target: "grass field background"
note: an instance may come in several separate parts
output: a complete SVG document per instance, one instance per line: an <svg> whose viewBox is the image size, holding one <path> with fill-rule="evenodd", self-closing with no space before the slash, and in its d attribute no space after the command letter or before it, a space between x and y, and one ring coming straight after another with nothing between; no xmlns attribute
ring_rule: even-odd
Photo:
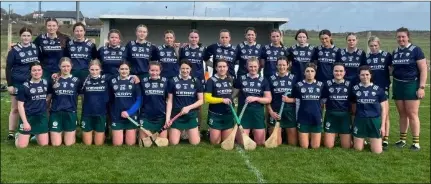
<svg viewBox="0 0 431 184"><path fill-rule="evenodd" d="M362 152L351 150L344 150L338 147L333 149L321 148L317 150L305 149L283 145L274 149L268 149L260 147L253 151L245 151L239 148L231 151L222 150L219 146L213 146L204 141L197 146L192 146L186 143L162 148L140 148L136 146L130 147L126 146L114 147L109 144L104 146L83 146L78 133L78 143L70 147L38 147L33 143L28 149L16 149L11 141L6 140L10 107L9 97L7 93L1 93L1 131L0 135L1 155L1 182L7 183L14 182L54 182L58 183L83 182L174 182L179 183L190 182L223 183L290 182L315 182L368 183L372 182L423 183L430 183L430 89L426 88L426 98L422 101L420 110L421 130L420 143L422 148L420 152L413 152L408 149L397 149L393 144L398 140L399 134L398 116L394 103L390 101L390 111L391 125L389 150L380 155L376 155L369 152L369 148ZM412 38L423 50L428 60L430 47L429 38ZM382 49L392 51L396 46L395 38L382 38ZM6 44L6 38L2 36L1 42L3 67ZM344 46L344 36L334 39L335 44ZM290 45L294 43L292 36L286 36L285 44ZM365 49L365 38L359 38L359 47ZM316 45L319 41L313 36L309 43ZM411 135L409 131L407 148L411 145ZM206 123L202 123L205 130L207 128ZM203 105L205 113L207 105ZM206 122L206 112L203 120Z"/></svg>

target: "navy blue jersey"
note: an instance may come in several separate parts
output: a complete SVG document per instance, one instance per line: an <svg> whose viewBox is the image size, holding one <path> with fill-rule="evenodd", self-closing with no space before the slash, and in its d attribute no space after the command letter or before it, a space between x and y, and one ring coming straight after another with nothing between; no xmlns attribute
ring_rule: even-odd
<svg viewBox="0 0 431 184"><path fill-rule="evenodd" d="M12 84L17 83L21 84L26 81L30 79L31 77L30 67L31 63L38 61L38 56L39 52L36 46L37 45L31 44L30 46L24 47L19 43L12 47L12 48L8 53L7 60L6 71L5 69L8 86L12 86Z"/></svg>
<svg viewBox="0 0 431 184"><path fill-rule="evenodd" d="M198 93L202 93L203 92L203 88L201 82L197 79L190 76L186 81L178 76L176 76L169 80L168 85L168 93L173 94L173 109L180 109L186 106L190 105L194 103L198 100Z"/></svg>
<svg viewBox="0 0 431 184"><path fill-rule="evenodd" d="M268 83L266 79L263 76L259 75L255 78L251 78L249 74L247 74L239 77L235 80L234 87L235 88L240 90L238 97L238 100L239 106L244 106L245 103L245 99L250 96L258 97L262 97L264 96L264 92L270 92L270 88ZM264 105L258 102L253 102L248 104L249 107L253 106L254 107L261 107Z"/></svg>
<svg viewBox="0 0 431 184"><path fill-rule="evenodd" d="M421 49L421 48L415 45L411 44L408 47L404 48L399 48L399 47L393 51L393 58L392 62L393 66L393 77L400 80L414 80L420 77L419 67L418 69L417 61L425 58L424 54Z"/></svg>
<svg viewBox="0 0 431 184"><path fill-rule="evenodd" d="M22 87L18 91L17 100L21 102L24 102L24 107L26 115L27 116L39 115L45 113L47 109L47 103L46 99L48 91L48 83L44 78L37 83L33 82L30 80L26 82L24 82Z"/></svg>
<svg viewBox="0 0 431 184"><path fill-rule="evenodd" d="M337 47L333 46L330 48L326 48L321 45L315 48L314 60L315 60L317 64L316 79L319 81L325 81L333 79L333 64L336 62L340 61L340 49Z"/></svg>
<svg viewBox="0 0 431 184"><path fill-rule="evenodd" d="M233 102L232 98L233 88L233 78L229 77L224 78L226 79L222 79L217 75L213 75L207 82L205 88L205 92L207 93L211 93L212 97L221 98L226 98L231 99L232 103ZM225 115L227 114L231 114L231 111L229 106L223 103L218 103L220 104L209 104L209 109L208 107L209 112Z"/></svg>
<svg viewBox="0 0 431 184"><path fill-rule="evenodd" d="M131 69L131 74L138 75L144 74L148 74L149 68L149 62L152 61L158 60L157 57L158 54L156 46L154 45L150 42L139 43L135 41L131 41L127 43L126 47L127 57L127 61L129 61L131 65L132 71Z"/></svg>
<svg viewBox="0 0 431 184"><path fill-rule="evenodd" d="M129 76L129 77L125 79L122 79L118 76L110 79L108 84L110 89L114 95L114 99L113 102L110 107L111 116L112 122L118 121L121 120L128 120L126 119L121 117L121 113L128 110L129 108L133 106L139 96L141 96L141 89L139 84L135 84L134 78Z"/></svg>
<svg viewBox="0 0 431 184"><path fill-rule="evenodd" d="M84 115L91 116L95 116L106 115L106 104L109 100L109 94L108 83L106 79L105 75L102 75L96 78L91 77L87 78L85 83L83 83L82 91L81 92L84 96L84 100L82 104L82 114Z"/></svg>
<svg viewBox="0 0 431 184"><path fill-rule="evenodd" d="M271 107L273 111L278 113L280 109L283 102L282 100L282 96L287 92L287 97L292 98L293 98L293 93L292 95L294 85L296 84L297 78L295 74L289 73L286 75L282 77L278 75L278 73L276 73L276 74L271 76L270 79L269 83L271 91L272 99L271 103ZM285 106L288 106L295 107L295 103L286 103Z"/></svg>
<svg viewBox="0 0 431 184"><path fill-rule="evenodd" d="M282 56L286 56L287 58L288 54L287 47L282 46L278 47L272 45L272 42L271 44L265 45L262 51L262 59L264 59L265 60L264 65L264 70L263 72L265 77L270 77L270 76L275 74L277 70L276 68L277 64L277 61L278 57Z"/></svg>
<svg viewBox="0 0 431 184"><path fill-rule="evenodd" d="M59 67L59 63L60 59L64 56L64 48L61 47L61 42L59 38L58 37L51 39L48 35L47 33L39 35L34 41L34 44L37 45L40 50L39 58L43 66L43 68L51 72L56 72L60 71Z"/></svg>
<svg viewBox="0 0 431 184"><path fill-rule="evenodd" d="M297 121L301 123L306 124L316 125L314 120L316 119L320 120L322 116L321 101L322 94L324 85L322 82L316 80L310 84L304 80L297 83L294 88L294 97L300 99L300 103L297 116Z"/></svg>
<svg viewBox="0 0 431 184"><path fill-rule="evenodd" d="M362 85L364 84L360 83L353 87L351 95L352 98L354 103L356 103L356 111L355 116L357 117L366 118L364 117L370 118L381 117L381 104L379 103L386 101L387 99L385 94L382 88L372 83L367 87L366 87Z"/></svg>
<svg viewBox="0 0 431 184"><path fill-rule="evenodd" d="M103 74L105 74L108 79L113 78L111 77L116 76L119 74L118 70L122 61L126 59L126 56L125 47L121 46L112 47L108 46L104 46L99 49L99 60L101 61Z"/></svg>
<svg viewBox="0 0 431 184"><path fill-rule="evenodd" d="M258 57L256 58L260 60L262 55L263 46L260 44L254 43L256 44L251 45L246 41L245 41L238 44L237 48L237 55L239 67L238 68L237 75L239 76L244 75L248 73L247 66L247 60L251 57Z"/></svg>
<svg viewBox="0 0 431 184"><path fill-rule="evenodd" d="M341 61L345 66L346 73L344 78L350 81L355 84L359 82L359 66L365 64L366 60L366 55L364 51L360 49L355 49L357 50L351 53L348 52L347 49L342 49L340 53L341 59Z"/></svg>
<svg viewBox="0 0 431 184"><path fill-rule="evenodd" d="M391 83L390 76L389 66L393 65L392 64L392 57L390 53L383 51L378 51L380 52L374 54L370 53L366 55L366 64L369 65L372 71L372 79L373 83L385 89L385 90L389 90L389 87Z"/></svg>
<svg viewBox="0 0 431 184"><path fill-rule="evenodd" d="M187 47L181 48L179 54L180 54L179 59L180 61L184 59L185 59L189 60L192 64L192 68L191 75L193 77L195 77L202 81L204 78L204 66L203 68L204 59L205 47L203 46L199 46L196 48L192 48L188 45Z"/></svg>
<svg viewBox="0 0 431 184"><path fill-rule="evenodd" d="M237 61L237 47L232 45L230 45L226 47L222 45L219 43L215 44L213 44L207 47L207 48L204 55L204 59L205 61L209 60L212 55L213 57L213 74L217 73L216 70L217 63L219 59L223 58L223 59L227 60L228 64L228 72L230 76L236 77L235 70L235 65Z"/></svg>
<svg viewBox="0 0 431 184"><path fill-rule="evenodd" d="M90 41L91 40L85 39L84 41L80 42L75 40L71 40L66 43L66 47L64 51L64 56L68 57L71 59L73 66L73 70L88 70L88 66L91 61L92 60L98 57L98 52L95 44Z"/></svg>
<svg viewBox="0 0 431 184"><path fill-rule="evenodd" d="M342 81L341 83L337 83L334 78L333 80L329 80L324 84L323 97L323 98L327 98L326 105L326 110L336 111L343 112L348 112L350 108L350 101L349 97L351 89L351 82L347 80Z"/></svg>
<svg viewBox="0 0 431 184"><path fill-rule="evenodd" d="M52 93L52 99L51 112L65 111L68 112L76 112L77 110L77 98L81 89L81 81L77 78L79 77L74 77L70 74L69 76L65 78L61 77L55 82L53 83L52 90L50 90L50 93Z"/></svg>
<svg viewBox="0 0 431 184"><path fill-rule="evenodd" d="M166 110L167 84L168 80L166 78L162 77L158 79L152 79L149 77L145 77L141 79L141 86L143 98L143 102L141 108L141 115L146 118L149 119L164 117L165 117L166 111Z"/></svg>
<svg viewBox="0 0 431 184"><path fill-rule="evenodd" d="M178 60L177 53L175 52L175 48L167 45L164 45L157 47L158 51L158 55L157 57L162 66L162 70L160 76L165 77L168 79L179 75L179 70L180 66Z"/></svg>
<svg viewBox="0 0 431 184"><path fill-rule="evenodd" d="M304 79L305 67L307 63L312 62L315 52L314 54L314 49L315 47L310 45L302 47L297 44L296 44L289 48L288 49L289 57L291 58L292 64L291 72L296 76L298 81L302 81Z"/></svg>

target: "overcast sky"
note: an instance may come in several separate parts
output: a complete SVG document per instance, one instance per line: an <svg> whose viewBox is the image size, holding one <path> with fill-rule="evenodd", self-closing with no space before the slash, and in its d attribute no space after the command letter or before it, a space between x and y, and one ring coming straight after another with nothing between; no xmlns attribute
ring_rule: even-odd
<svg viewBox="0 0 431 184"><path fill-rule="evenodd" d="M430 30L430 2L195 2L194 16L226 16L237 17L269 17L286 18L290 19L289 23L282 26L281 28L299 29L299 28L312 29L329 29L334 32L338 32L371 30L394 30L402 26L406 27L412 30ZM80 8L85 17L92 17L96 18L103 14L144 15L193 16L193 2L80 2ZM26 14L38 10L38 2L1 2L1 7L7 10L10 3L15 13ZM66 10L75 11L75 2L42 2L42 10Z"/></svg>

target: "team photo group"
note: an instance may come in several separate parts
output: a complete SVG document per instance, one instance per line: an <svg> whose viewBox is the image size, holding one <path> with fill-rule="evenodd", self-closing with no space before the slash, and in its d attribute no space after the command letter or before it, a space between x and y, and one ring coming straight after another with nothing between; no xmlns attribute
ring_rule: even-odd
<svg viewBox="0 0 431 184"><path fill-rule="evenodd" d="M11 44L7 57L6 76L11 103L8 140L15 141L16 148L26 148L33 137L40 146L70 146L76 143L76 130L80 129L83 145L104 145L107 137L112 140L112 145L176 146L185 134L190 144L198 145L201 141L200 127L207 123L210 143L230 150L235 142L246 147L267 146L271 140L276 146L285 143L289 145L315 149L321 146L332 148L338 144L343 148L361 150L368 144L372 153L380 153L393 143L398 148L408 147L414 151L420 150L419 142L420 130L419 110L420 100L424 98L427 75L427 66L424 54L420 47L410 42L410 31L406 28L399 28L394 39L399 44L395 49L386 51L380 49L380 39L373 35L367 42L370 52L357 48L357 35L350 33L346 35L344 43L333 43L331 31L324 29L319 32L320 45L309 45L307 31L301 29L295 33L296 43L283 43L283 33L274 28L269 35L258 35L269 38L268 43L256 43L257 32L252 26L244 30L244 41L238 44L232 44L229 30L223 29L219 31L219 40L208 46L200 44L198 30L192 28L188 35L177 35L171 30L164 31L164 44L156 45L145 39L152 32L146 25L138 25L135 30L136 40L123 40L120 31L115 29L109 30L107 42L98 49L94 41L85 36L86 26L79 22L73 25L73 36L68 36L58 31L58 22L54 17L45 21L46 31L33 39L31 29L24 27L19 31L20 42ZM390 123L399 124L399 138L391 144L388 140ZM399 122L389 122L389 111L397 112ZM188 37L188 43L178 43L174 40L178 37ZM412 138L411 142L406 140L409 127ZM206 75L208 67L212 67L212 76ZM78 120L78 107L82 106L82 114ZM389 106L389 100L395 101L395 106ZM205 103L209 104L207 109L202 107Z"/></svg>

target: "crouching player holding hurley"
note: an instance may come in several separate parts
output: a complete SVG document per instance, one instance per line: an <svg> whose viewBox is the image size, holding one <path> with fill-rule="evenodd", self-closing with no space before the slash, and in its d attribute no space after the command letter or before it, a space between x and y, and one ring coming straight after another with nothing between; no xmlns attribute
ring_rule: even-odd
<svg viewBox="0 0 431 184"><path fill-rule="evenodd" d="M29 142L30 134L36 135L36 138L39 145L44 146L48 145L49 140L48 137L48 130L47 107L47 92L48 84L46 80L42 78L42 68L39 62L36 62L31 64L30 68L31 72L31 79L27 81L22 85L18 91L17 99L18 101L18 109L20 117L19 124L19 133L17 138L15 144L17 148L24 148L28 146Z"/></svg>
<svg viewBox="0 0 431 184"><path fill-rule="evenodd" d="M385 94L384 89L372 83L371 82L371 70L369 66L365 65L359 68L360 83L354 86L352 90L351 97L356 105L356 110L354 124L353 128L354 144L354 149L361 151L364 146L364 139L369 137L371 144L371 151L375 153L382 153L382 133L384 136L385 124L381 122L386 118L386 109L385 101L387 101L387 98Z"/></svg>
<svg viewBox="0 0 431 184"><path fill-rule="evenodd" d="M101 65L100 61L96 59L90 62L89 69L90 74L85 80L81 92L84 96L82 106L81 127L83 131L82 136L83 143L87 145L91 145L93 141L93 131L94 133L94 145L102 145L105 140L106 114L107 112L106 105L109 100L109 96L108 83L106 79L105 75L101 75Z"/></svg>
<svg viewBox="0 0 431 184"><path fill-rule="evenodd" d="M271 135L274 127L275 121L280 121L280 127L285 129L287 140L289 145L297 146L296 114L295 109L296 102L295 98L292 98L292 91L293 87L296 83L296 76L288 71L292 63L284 56L278 57L277 68L277 73L268 78L272 81L270 81L270 87L272 95L272 100L270 105L267 105L267 109L271 118L268 118L270 126L272 126L270 133ZM282 142L281 135L281 130L277 132L279 139L277 139L279 146ZM282 103L286 103L283 107L281 114L279 114ZM283 95L287 92L287 96Z"/></svg>
<svg viewBox="0 0 431 184"><path fill-rule="evenodd" d="M220 144L220 142L225 140L231 133L233 127L235 123L234 118L229 106L232 102L231 98L233 90L233 79L227 75L228 69L228 63L225 59L220 59L216 64L216 69L217 73L210 78L207 82L205 90L205 101L209 103L208 114L208 124L210 128L210 140L211 144Z"/></svg>

